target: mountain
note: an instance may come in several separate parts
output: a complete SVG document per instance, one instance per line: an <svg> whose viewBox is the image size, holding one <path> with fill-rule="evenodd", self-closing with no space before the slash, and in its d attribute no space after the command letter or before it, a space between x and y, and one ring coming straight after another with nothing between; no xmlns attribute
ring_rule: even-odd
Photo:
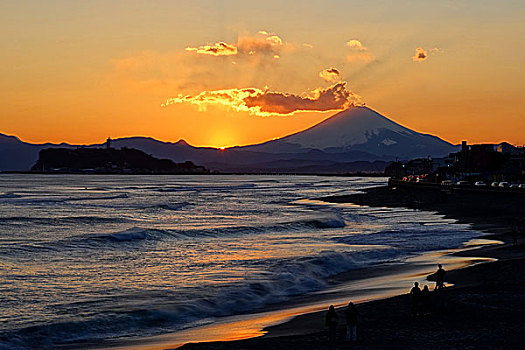
<svg viewBox="0 0 525 350"><path fill-rule="evenodd" d="M40 150L52 147L61 147L68 148L75 147L64 143L60 144L53 144L49 143L41 144L33 144L22 141L16 137L0 134L0 171L25 171L30 169L33 164L35 164L38 159L38 154Z"/></svg>
<svg viewBox="0 0 525 350"><path fill-rule="evenodd" d="M454 146L447 142L435 136L416 132L396 123L367 107L351 107L306 130L275 140L258 145L250 146L245 148L255 151L274 153L290 152L295 153L303 153L313 149L321 150L328 153L362 152L385 158L411 158L446 155L454 150Z"/></svg>
<svg viewBox="0 0 525 350"><path fill-rule="evenodd" d="M207 147L193 147L183 140L174 143L160 141L146 137L131 137L112 140L111 146L118 149L125 147L139 149L155 157L170 159L175 162L191 161L212 170L227 172L268 172L311 173L317 171L324 173L332 173L352 171L380 171L389 162L397 158L406 159L431 156L436 157L443 156L455 151L457 147L434 136L416 132L394 122L367 107L351 107L306 130L278 139L255 145L229 148L225 150ZM83 147L101 147L105 144L79 145L57 144L32 144L24 142L15 137L0 134L0 171L13 170L28 170L35 164L40 150L52 147L72 148Z"/></svg>

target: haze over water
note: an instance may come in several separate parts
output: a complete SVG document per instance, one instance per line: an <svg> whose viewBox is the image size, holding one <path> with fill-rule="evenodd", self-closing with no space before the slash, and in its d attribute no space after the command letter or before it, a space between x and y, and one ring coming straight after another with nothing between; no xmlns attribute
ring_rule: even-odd
<svg viewBox="0 0 525 350"><path fill-rule="evenodd" d="M342 272L380 264L395 264L424 251L454 248L481 233L436 214L399 208L373 208L316 201L321 196L350 193L363 188L386 183L386 178L362 178L302 176L156 176L0 175L0 348L34 348L127 337L155 335L214 322L222 316L260 311L272 304L292 301L294 297L333 287L330 277Z"/></svg>

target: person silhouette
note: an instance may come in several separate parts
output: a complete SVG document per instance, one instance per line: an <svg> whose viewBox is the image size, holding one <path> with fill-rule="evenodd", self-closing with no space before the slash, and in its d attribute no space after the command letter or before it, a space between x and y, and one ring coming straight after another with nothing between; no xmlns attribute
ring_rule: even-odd
<svg viewBox="0 0 525 350"><path fill-rule="evenodd" d="M346 340L350 342L356 341L357 339L357 332L358 312L353 302L349 302L347 309L345 310L346 322Z"/></svg>
<svg viewBox="0 0 525 350"><path fill-rule="evenodd" d="M421 292L421 302L422 312L425 316L431 314L431 296L430 291L428 285L425 285L422 291Z"/></svg>
<svg viewBox="0 0 525 350"><path fill-rule="evenodd" d="M419 283L418 282L414 282L414 287L410 290L410 294L412 297L412 316L418 316L420 312L421 290L419 287Z"/></svg>
<svg viewBox="0 0 525 350"><path fill-rule="evenodd" d="M436 272L436 281L435 290L444 288L444 278L446 271L443 269L441 264L438 264L438 269Z"/></svg>
<svg viewBox="0 0 525 350"><path fill-rule="evenodd" d="M513 241L513 244L516 245L518 244L517 237L518 233L520 230L520 222L517 220L515 220L515 221L512 225L511 229Z"/></svg>
<svg viewBox="0 0 525 350"><path fill-rule="evenodd" d="M338 320L339 318L335 309L333 305L330 305L329 309L326 315L325 325L328 327L329 342L333 344L334 342L335 344L336 336L336 329L338 324Z"/></svg>

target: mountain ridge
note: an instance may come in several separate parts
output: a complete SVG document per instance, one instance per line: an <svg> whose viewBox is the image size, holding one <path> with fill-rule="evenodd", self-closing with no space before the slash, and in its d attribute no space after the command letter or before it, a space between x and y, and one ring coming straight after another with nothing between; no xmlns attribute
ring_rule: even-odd
<svg viewBox="0 0 525 350"><path fill-rule="evenodd" d="M159 158L169 159L175 162L183 162L189 160L213 170L228 172L232 169L241 172L243 168L256 169L258 173L267 170L275 171L275 165L281 164L286 165L286 169L300 169L307 160L309 167L324 166L329 162L331 171L337 168L337 164L341 164L341 169L350 167L344 163L381 161L385 163L400 158L405 159L430 156L443 156L455 150L455 146L433 135L419 133L397 123L366 107L352 107L334 115L311 127L275 140L268 141L254 145L238 146L225 149L192 146L183 139L173 142L160 141L151 137L135 136L111 140L111 146L117 148L125 147L138 149ZM18 137L0 134L0 170L28 170L36 161L40 150L48 147L83 148L103 147L105 143L84 145L58 144L47 143L43 144L33 144L21 141Z"/></svg>

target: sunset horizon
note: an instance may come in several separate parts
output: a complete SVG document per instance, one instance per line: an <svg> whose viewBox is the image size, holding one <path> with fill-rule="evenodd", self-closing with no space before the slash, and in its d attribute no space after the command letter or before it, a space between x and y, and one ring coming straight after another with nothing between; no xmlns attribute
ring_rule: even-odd
<svg viewBox="0 0 525 350"><path fill-rule="evenodd" d="M324 116L310 125L307 125L300 129L291 131L284 135L267 139L258 140L250 143L240 144L211 144L206 143L200 144L195 144L190 140L183 137L172 139L165 139L157 138L153 136L139 133L135 134L124 134L122 135L114 134L103 136L97 139L90 139L86 141L78 141L74 139L67 140L63 139L39 139L35 140L25 139L16 134L12 134L0 131L0 135L13 136L24 142L36 144L42 144L46 143L59 144L63 143L88 145L95 144L102 144L106 142L107 138L115 139L134 138L150 138L159 141L169 143L176 143L182 141L186 142L188 145L196 147L209 147L219 149L224 149L254 145L276 140L304 131L317 125L329 119L339 113L354 107L366 107L379 113L373 107L365 105L359 106L352 105L344 110L335 110L323 112ZM462 141L466 141L472 144L499 144L505 142L524 147L525 143L514 143L506 139L495 139L483 140L469 139L465 137L461 137L456 141L451 141L428 130L423 131L415 129L407 125L397 123L394 119L388 118L396 123L419 133L427 134L435 136L454 145L460 145Z"/></svg>
<svg viewBox="0 0 525 350"><path fill-rule="evenodd" d="M519 145L525 144L521 128L525 126L525 103L521 97L525 78L520 59L525 51L514 34L523 31L522 12L517 2L509 1L497 5L490 2L390 3L382 1L355 3L278 2L250 3L203 1L198 5L180 6L173 2L157 1L124 5L117 1L65 4L56 0L45 3L5 2L0 15L6 29L1 35L5 54L0 60L4 78L1 83L3 115L0 131L30 142L94 143L106 138L142 135L169 142L184 139L196 146L226 147L259 143L306 129L353 104L366 104L387 117L418 132L433 134L455 144L466 138L471 143L492 143L504 141Z"/></svg>

